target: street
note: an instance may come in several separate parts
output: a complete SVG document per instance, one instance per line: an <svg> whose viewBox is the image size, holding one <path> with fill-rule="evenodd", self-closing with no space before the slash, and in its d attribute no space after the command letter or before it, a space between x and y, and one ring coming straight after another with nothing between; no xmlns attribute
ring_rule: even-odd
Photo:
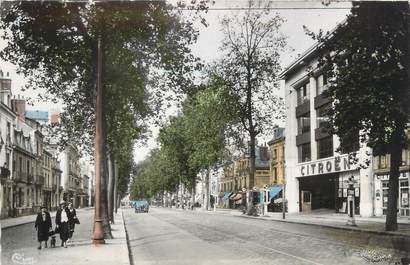
<svg viewBox="0 0 410 265"><path fill-rule="evenodd" d="M93 217L94 212L91 208L84 211L78 212L78 217L81 223L82 224L76 226L76 230L71 241L68 245L67 249L61 247L61 242L58 234L56 237L56 248L50 248L50 239L49 242L49 248L38 250L37 233L34 227L34 222L9 228L2 229L1 242L2 249L1 262L2 265L19 264L19 257L25 257L28 264L46 264L46 261L53 260L57 263L59 254L61 257L61 252L68 251L66 250L72 251L76 246L89 245L91 240ZM83 260L87 258L79 253L76 255L72 255L70 259L70 264L78 264L75 260ZM57 264L64 264L68 261L62 261ZM53 217L53 228L55 228L55 221Z"/></svg>
<svg viewBox="0 0 410 265"><path fill-rule="evenodd" d="M250 219L242 217L200 212L183 211L174 209L152 208L148 214L142 213L134 213L132 209L124 211L125 223L129 238L129 243L134 264L179 264L303 264L374 264L361 257L360 253L364 250L369 250L367 246L371 237L358 233L352 233L341 230L320 228L321 227ZM384 261L376 264L395 264ZM386 250L378 249L377 252L386 252Z"/></svg>

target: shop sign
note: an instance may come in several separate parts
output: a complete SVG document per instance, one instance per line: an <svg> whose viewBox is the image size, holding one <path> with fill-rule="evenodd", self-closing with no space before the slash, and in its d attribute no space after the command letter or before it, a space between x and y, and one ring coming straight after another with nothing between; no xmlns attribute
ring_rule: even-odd
<svg viewBox="0 0 410 265"><path fill-rule="evenodd" d="M304 164L300 166L299 167L299 171L301 175L301 176L305 176L325 174L338 172L347 171L351 170L351 167L352 163L351 163L348 155L343 155L345 156L339 156L333 157L330 159Z"/></svg>

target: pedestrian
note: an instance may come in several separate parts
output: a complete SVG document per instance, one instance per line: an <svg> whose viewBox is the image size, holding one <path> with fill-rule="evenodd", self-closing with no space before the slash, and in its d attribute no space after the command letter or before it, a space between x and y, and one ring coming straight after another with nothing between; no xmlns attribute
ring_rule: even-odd
<svg viewBox="0 0 410 265"><path fill-rule="evenodd" d="M75 208L73 208L73 204L70 202L68 205L68 209L70 214L69 223L70 226L69 227L70 229L69 238L68 242L72 237L75 229L75 225L80 223L77 217Z"/></svg>
<svg viewBox="0 0 410 265"><path fill-rule="evenodd" d="M38 214L35 223L35 227L37 231L37 236L39 244L38 249L42 249L42 243L44 240L45 244L45 248L47 248L47 243L49 236L49 232L52 228L52 224L50 215L45 206L42 206L39 213Z"/></svg>
<svg viewBox="0 0 410 265"><path fill-rule="evenodd" d="M61 246L66 248L67 246L67 241L69 237L70 232L69 228L70 218L70 213L65 201L60 202L60 207L57 211L56 216L56 220L55 220L58 232L59 232L61 241Z"/></svg>

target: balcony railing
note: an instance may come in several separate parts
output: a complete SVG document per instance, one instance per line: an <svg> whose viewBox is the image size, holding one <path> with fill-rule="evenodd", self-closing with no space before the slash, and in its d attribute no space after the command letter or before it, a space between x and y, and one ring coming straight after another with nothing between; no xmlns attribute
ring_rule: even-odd
<svg viewBox="0 0 410 265"><path fill-rule="evenodd" d="M32 174L28 174L27 177L27 183L31 184L31 182L32 184L34 180L34 176Z"/></svg>
<svg viewBox="0 0 410 265"><path fill-rule="evenodd" d="M27 183L28 179L28 176L26 172L19 172L15 171L13 174L13 180L16 182L22 182Z"/></svg>
<svg viewBox="0 0 410 265"><path fill-rule="evenodd" d="M36 183L35 184L39 185L43 185L44 183L44 176L38 175L36 178Z"/></svg>
<svg viewBox="0 0 410 265"><path fill-rule="evenodd" d="M0 177L3 178L9 178L10 176L10 171L9 169L4 167L0 167Z"/></svg>

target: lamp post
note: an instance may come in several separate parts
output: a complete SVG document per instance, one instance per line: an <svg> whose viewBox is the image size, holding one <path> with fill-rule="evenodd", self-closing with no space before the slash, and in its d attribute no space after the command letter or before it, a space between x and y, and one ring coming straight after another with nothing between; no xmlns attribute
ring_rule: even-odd
<svg viewBox="0 0 410 265"><path fill-rule="evenodd" d="M98 48L97 73L97 82L96 111L96 118L95 141L95 203L94 226L92 239L94 245L105 244L103 228L102 223L102 210L101 195L102 159L103 155L102 136L103 138L102 131L102 83L101 85L102 64L101 37L99 37L98 42Z"/></svg>

